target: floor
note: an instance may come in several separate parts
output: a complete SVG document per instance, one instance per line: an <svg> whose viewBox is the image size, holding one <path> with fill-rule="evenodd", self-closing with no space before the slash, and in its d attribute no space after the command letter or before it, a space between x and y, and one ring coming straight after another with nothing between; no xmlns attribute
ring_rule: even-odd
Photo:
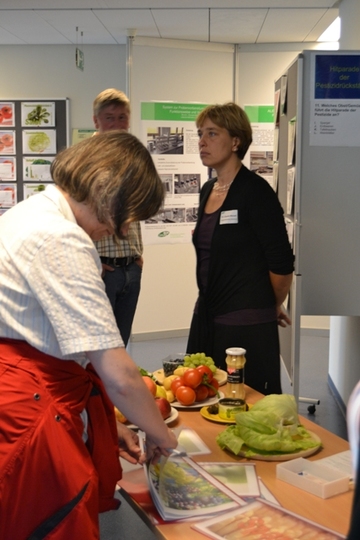
<svg viewBox="0 0 360 540"><path fill-rule="evenodd" d="M300 397L320 400L320 404L315 406L314 415L308 412L309 403L299 402L299 414L308 418L314 422L343 438L347 439L346 421L343 413L330 389L328 382L328 361L329 339L325 336L315 335L305 331L301 334L300 349ZM121 500L121 505L118 511L105 513L100 515L100 526L101 540L156 540L156 536L151 532L122 495L118 493L117 497ZM161 367L163 359L172 354L185 352L186 338L178 338L143 341L132 341L127 348L137 365L149 371L154 371ZM286 370L282 369L282 385L284 393L292 393Z"/></svg>

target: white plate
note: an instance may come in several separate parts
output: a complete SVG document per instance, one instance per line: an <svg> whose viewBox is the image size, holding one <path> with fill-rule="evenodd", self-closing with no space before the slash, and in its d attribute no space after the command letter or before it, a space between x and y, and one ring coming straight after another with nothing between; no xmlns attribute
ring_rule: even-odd
<svg viewBox="0 0 360 540"><path fill-rule="evenodd" d="M163 421L167 424L169 424L176 420L179 414L178 410L171 406L171 415ZM128 428L133 429L139 429L136 425L132 424L125 424Z"/></svg>
<svg viewBox="0 0 360 540"><path fill-rule="evenodd" d="M254 454L247 459L253 460L268 461L286 461L291 460L302 457L303 458L311 456L315 453L320 449L322 445L321 440L318 435L310 431L308 431L311 437L317 444L317 446L309 449L285 454L286 453L272 454L267 455L265 454ZM245 451L238 453L238 457L245 457L246 459Z"/></svg>
<svg viewBox="0 0 360 540"><path fill-rule="evenodd" d="M202 407L211 405L217 403L219 399L223 398L224 394L221 392L219 392L219 397L216 396L212 397L200 402L195 402L194 404L190 405L183 405L177 401L175 401L171 403L172 407L174 407L178 409L201 409Z"/></svg>

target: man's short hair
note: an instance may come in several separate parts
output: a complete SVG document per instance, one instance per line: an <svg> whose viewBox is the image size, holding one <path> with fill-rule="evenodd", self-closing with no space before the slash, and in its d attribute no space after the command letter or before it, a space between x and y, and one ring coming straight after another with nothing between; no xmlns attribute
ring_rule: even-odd
<svg viewBox="0 0 360 540"><path fill-rule="evenodd" d="M125 106L130 114L130 102L128 98L125 93L121 91L114 88L110 88L104 90L98 94L93 103L93 113L95 117L100 113L102 109L110 105Z"/></svg>

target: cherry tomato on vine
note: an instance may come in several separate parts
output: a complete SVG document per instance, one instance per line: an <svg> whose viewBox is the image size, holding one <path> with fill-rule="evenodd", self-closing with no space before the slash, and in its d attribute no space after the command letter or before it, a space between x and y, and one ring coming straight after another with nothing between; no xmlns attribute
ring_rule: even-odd
<svg viewBox="0 0 360 540"><path fill-rule="evenodd" d="M219 386L219 385L218 381L214 378L213 378L210 384L212 388L208 387L208 392L209 390L208 397L213 397L218 394L217 393Z"/></svg>
<svg viewBox="0 0 360 540"><path fill-rule="evenodd" d="M175 394L177 401L183 405L187 406L192 405L195 401L196 397L195 390L187 386L179 386Z"/></svg>
<svg viewBox="0 0 360 540"><path fill-rule="evenodd" d="M206 386L202 384L200 384L195 390L196 397L195 401L198 402L204 401L208 396L209 388Z"/></svg>
<svg viewBox="0 0 360 540"><path fill-rule="evenodd" d="M178 387L184 385L184 380L182 376L177 376L171 383L171 384L170 388L174 395L176 394L176 391Z"/></svg>
<svg viewBox="0 0 360 540"><path fill-rule="evenodd" d="M209 367L205 365L201 365L196 368L196 370L201 374L202 378L202 382L206 382L211 383L211 382L213 379L213 373Z"/></svg>
<svg viewBox="0 0 360 540"><path fill-rule="evenodd" d="M183 375L184 383L187 387L188 386L192 388L195 388L201 384L202 380L202 376L200 372L195 368L191 368L186 371L185 371Z"/></svg>

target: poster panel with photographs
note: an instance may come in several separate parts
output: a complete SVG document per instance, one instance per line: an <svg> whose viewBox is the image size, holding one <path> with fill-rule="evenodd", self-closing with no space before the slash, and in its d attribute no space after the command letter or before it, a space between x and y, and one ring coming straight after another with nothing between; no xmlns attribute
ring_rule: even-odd
<svg viewBox="0 0 360 540"><path fill-rule="evenodd" d="M199 113L207 105L195 103L155 102L141 102L141 139L150 152L165 189L166 196L163 208L153 217L142 223L142 231L144 244L190 243L197 218L200 189L208 178L208 169L202 165L199 154L197 129L195 123L196 118Z"/></svg>
<svg viewBox="0 0 360 540"><path fill-rule="evenodd" d="M69 108L69 99L40 100L32 100L4 99L0 101L0 185L8 184L15 196L10 198L9 194L2 194L2 206L5 199L8 206L24 199L32 192L36 193L37 186L43 183L51 182L50 166L58 151L69 146L70 139L68 126ZM29 185L34 182L33 188Z"/></svg>
<svg viewBox="0 0 360 540"><path fill-rule="evenodd" d="M257 174L263 177L276 192L277 186L277 182L274 176L274 105L247 105L244 109L251 123L252 131L253 141L248 150L243 161L244 165Z"/></svg>

